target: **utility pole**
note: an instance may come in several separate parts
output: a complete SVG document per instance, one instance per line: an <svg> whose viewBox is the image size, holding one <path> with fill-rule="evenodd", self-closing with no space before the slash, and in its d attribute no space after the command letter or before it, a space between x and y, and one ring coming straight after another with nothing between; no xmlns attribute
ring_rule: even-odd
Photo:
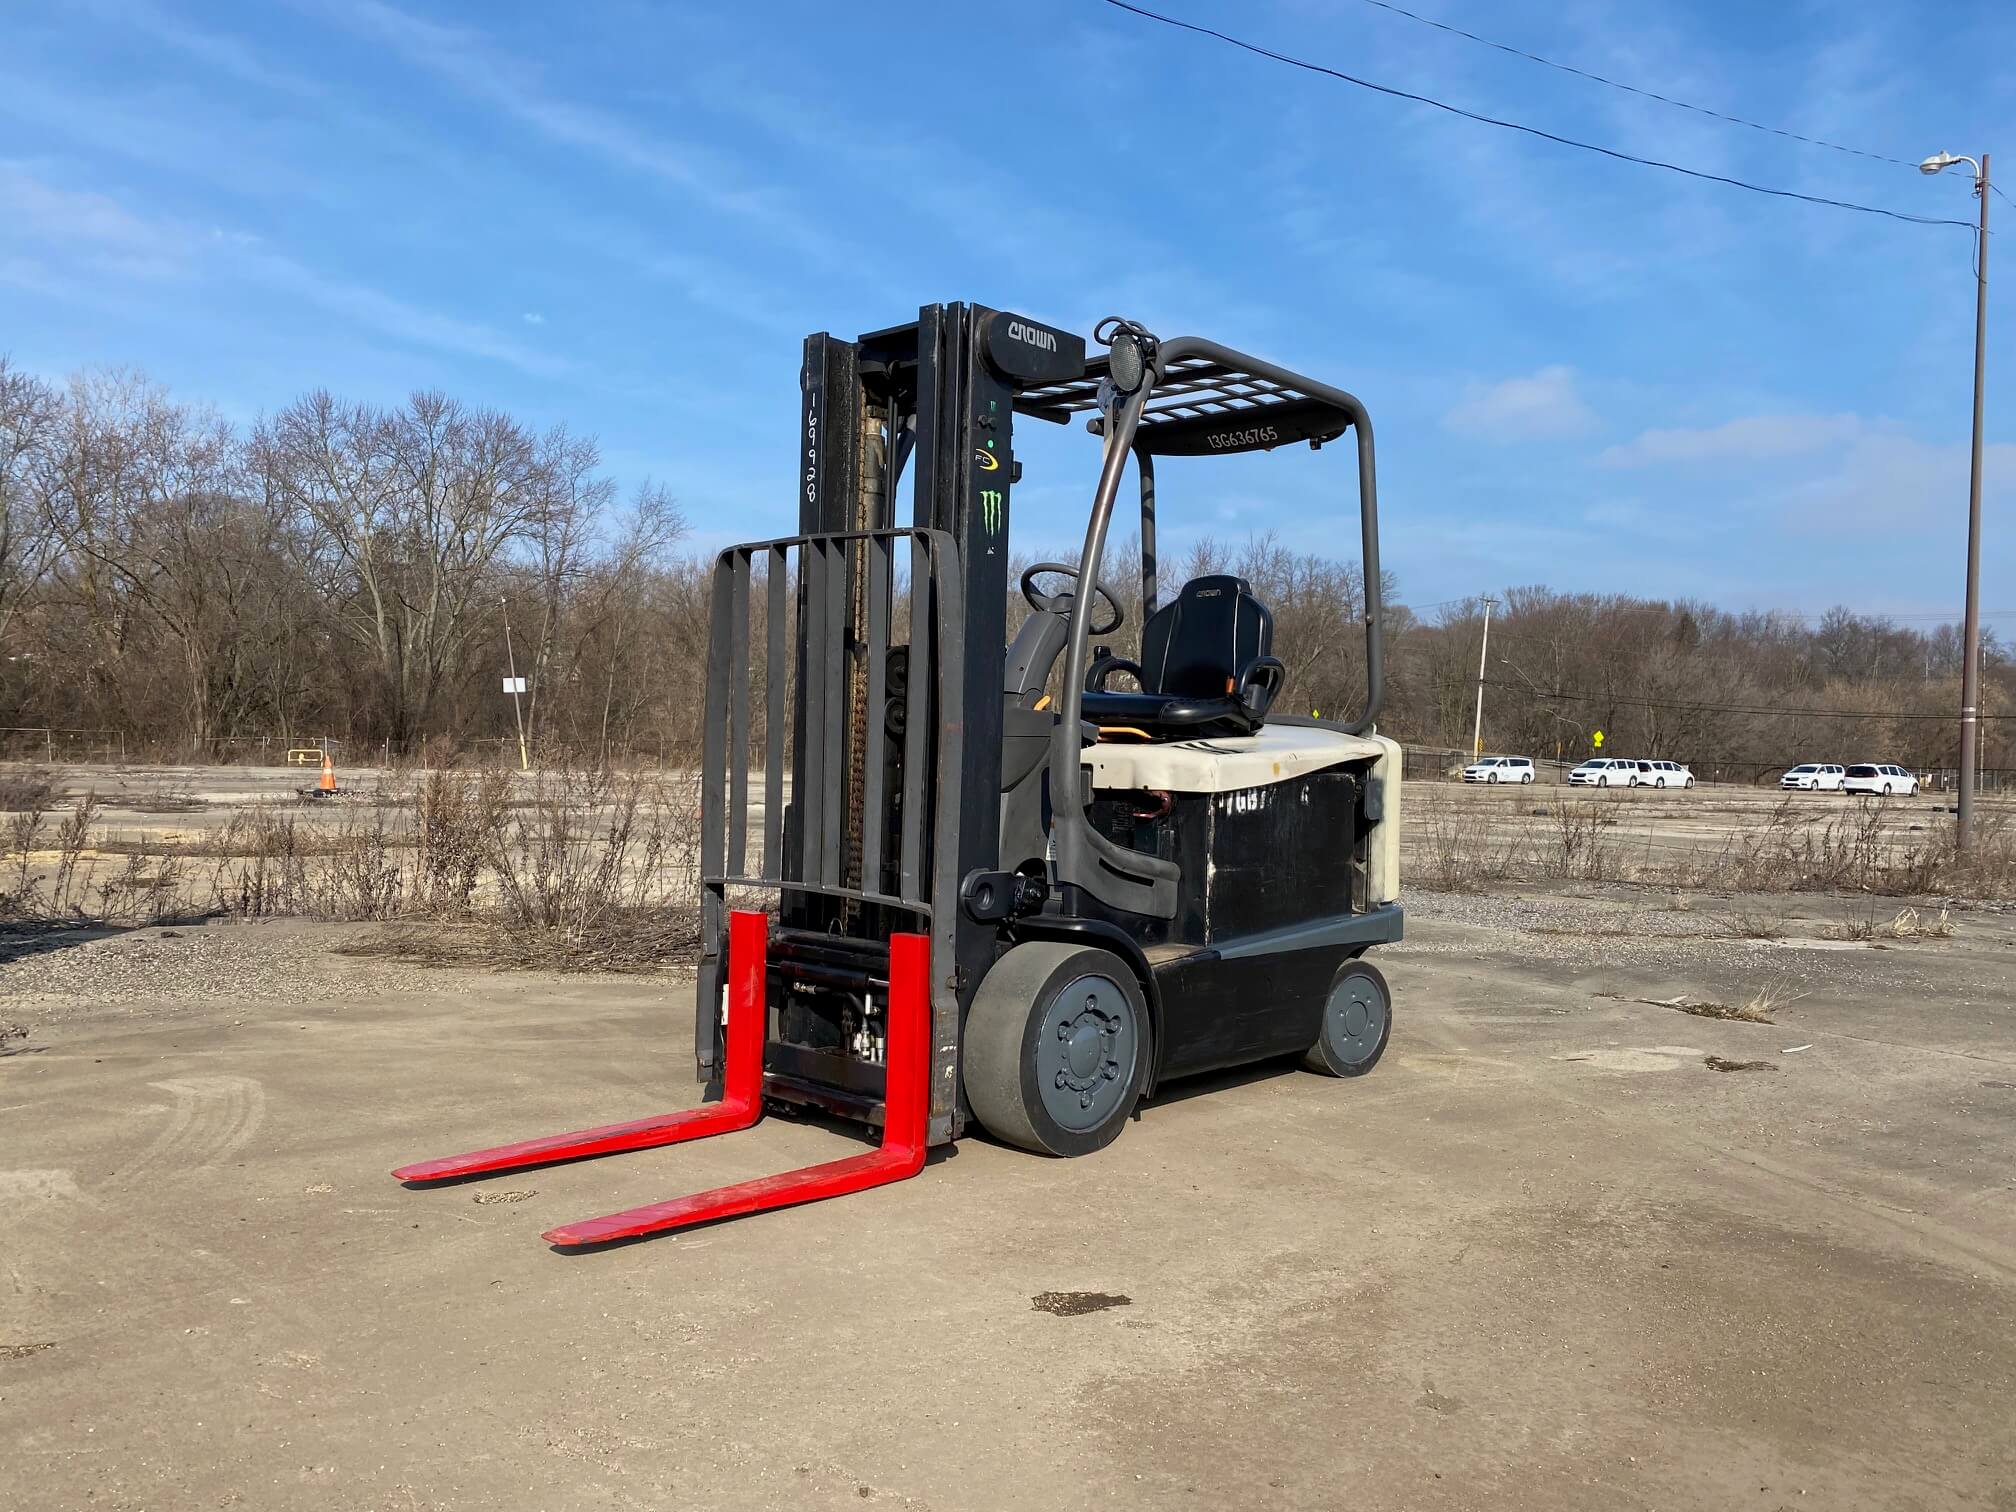
<svg viewBox="0 0 2016 1512"><path fill-rule="evenodd" d="M1971 847L1976 779L1980 686L1979 583L1988 262L1989 155L1984 152L1976 165L1968 158L1943 152L1920 163L1921 172L1936 174L1958 161L1976 167L1974 191L1979 201L1976 261L1977 291L1969 516L1963 632L1961 710L1956 848L1963 851Z"/></svg>
<svg viewBox="0 0 2016 1512"><path fill-rule="evenodd" d="M500 594L500 611L502 615L507 651L507 683L513 699L521 761L521 771L529 771L529 759L520 699L520 681L515 671L515 655L513 651L508 616L508 604L505 598Z"/></svg>
<svg viewBox="0 0 2016 1512"><path fill-rule="evenodd" d="M1960 761L1963 772L1958 802L1956 849L1969 849L1973 836L1973 814L1977 780L1980 681L1979 592L1988 258L1989 155L1983 152L1975 191L1979 200L1977 298L1968 538L1963 639L1965 664L1962 693Z"/></svg>
<svg viewBox="0 0 2016 1512"><path fill-rule="evenodd" d="M1484 606L1483 628L1476 695L1476 711L1473 729L1473 761L1481 758L1481 720L1486 668L1488 656L1488 637L1491 613L1495 603L1494 599L1487 597L1483 600Z"/></svg>

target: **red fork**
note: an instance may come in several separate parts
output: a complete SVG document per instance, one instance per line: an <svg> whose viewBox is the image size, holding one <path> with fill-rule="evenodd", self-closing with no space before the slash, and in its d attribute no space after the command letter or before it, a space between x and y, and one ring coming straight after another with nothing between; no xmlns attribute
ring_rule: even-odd
<svg viewBox="0 0 2016 1512"><path fill-rule="evenodd" d="M761 1117L764 1048L767 1026L765 983L768 916L762 912L738 911L731 914L727 970L729 993L725 1038L722 1100L688 1110L512 1144L400 1167L391 1174L408 1183L439 1181L592 1157L686 1141L749 1128Z"/></svg>
<svg viewBox="0 0 2016 1512"><path fill-rule="evenodd" d="M915 1175L924 1164L929 1098L929 941L924 935L898 934L891 937L885 1061L885 1114L881 1145L875 1151L558 1227L542 1236L556 1246L575 1247L649 1235L756 1212L825 1199L899 1181ZM734 1009L730 1008L730 1034L735 1030Z"/></svg>

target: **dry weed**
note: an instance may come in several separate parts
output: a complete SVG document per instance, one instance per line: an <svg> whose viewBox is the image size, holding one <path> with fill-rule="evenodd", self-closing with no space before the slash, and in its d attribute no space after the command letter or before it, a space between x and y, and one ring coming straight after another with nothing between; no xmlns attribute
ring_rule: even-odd
<svg viewBox="0 0 2016 1512"><path fill-rule="evenodd" d="M1767 912L1760 909L1740 909L1720 917L1729 938L1761 940L1776 940L1784 937L1790 917L1781 912Z"/></svg>
<svg viewBox="0 0 2016 1512"><path fill-rule="evenodd" d="M1782 982L1773 982L1758 988L1744 1004L1733 1010L1730 1016L1745 1022L1772 1023L1776 1012L1807 995L1793 992Z"/></svg>

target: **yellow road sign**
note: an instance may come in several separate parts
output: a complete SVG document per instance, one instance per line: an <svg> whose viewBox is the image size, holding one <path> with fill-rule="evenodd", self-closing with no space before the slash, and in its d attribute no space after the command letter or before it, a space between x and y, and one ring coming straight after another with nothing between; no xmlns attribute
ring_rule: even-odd
<svg viewBox="0 0 2016 1512"><path fill-rule="evenodd" d="M1604 732L1599 728L1593 732L1592 739L1594 747L1599 749L1603 746L1605 738Z"/></svg>

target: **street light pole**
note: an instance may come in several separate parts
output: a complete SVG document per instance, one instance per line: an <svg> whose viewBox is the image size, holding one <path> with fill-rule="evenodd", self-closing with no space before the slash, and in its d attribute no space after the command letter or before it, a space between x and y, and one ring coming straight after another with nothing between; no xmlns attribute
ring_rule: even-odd
<svg viewBox="0 0 2016 1512"><path fill-rule="evenodd" d="M1486 667L1488 656L1488 638L1491 612L1496 600L1487 596L1484 601L1483 631L1476 694L1476 710L1473 728L1473 761L1481 758L1481 719Z"/></svg>
<svg viewBox="0 0 2016 1512"><path fill-rule="evenodd" d="M1988 262L1989 154L1983 152L1975 191L1979 200L1977 298L1969 516L1963 639L1964 664L1960 746L1962 777L1958 803L1956 847L1964 851L1972 844L1979 720L1979 592Z"/></svg>
<svg viewBox="0 0 2016 1512"><path fill-rule="evenodd" d="M1943 152L1921 162L1921 171L1933 175L1960 161L1975 167L1975 193L1979 201L1976 262L1977 295L1968 535L1962 657L1962 675L1956 849L1967 850L1972 841L1979 712L1979 588L1988 258L1989 155L1984 152L1977 165L1972 159Z"/></svg>

